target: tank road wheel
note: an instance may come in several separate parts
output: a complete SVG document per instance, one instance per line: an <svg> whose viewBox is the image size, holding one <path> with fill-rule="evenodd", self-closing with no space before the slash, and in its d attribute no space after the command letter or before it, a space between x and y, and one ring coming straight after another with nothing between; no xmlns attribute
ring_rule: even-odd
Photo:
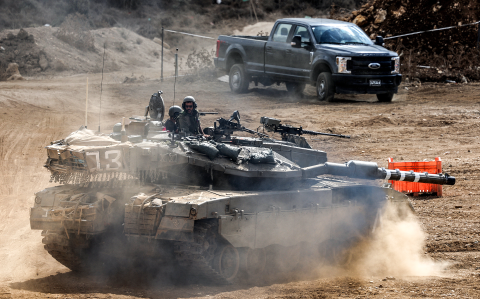
<svg viewBox="0 0 480 299"><path fill-rule="evenodd" d="M299 264L299 269L301 269L301 272L307 275L313 271L324 266L325 264L325 258L320 253L318 246L318 244L302 243L301 246L301 252Z"/></svg>
<svg viewBox="0 0 480 299"><path fill-rule="evenodd" d="M229 74L229 84L232 92L237 93L244 93L248 91L249 83L249 79L244 68L244 64L236 64L231 67Z"/></svg>
<svg viewBox="0 0 480 299"><path fill-rule="evenodd" d="M305 83L291 82L286 82L286 88L290 96L300 97L303 93L304 89L305 89L306 85Z"/></svg>
<svg viewBox="0 0 480 299"><path fill-rule="evenodd" d="M386 93L378 94L376 95L379 102L392 102L394 95L394 93L392 92L388 93Z"/></svg>
<svg viewBox="0 0 480 299"><path fill-rule="evenodd" d="M268 259L267 264L274 272L287 273L292 271L299 265L301 253L300 247L299 245L286 247L279 245L270 248L268 255L267 254Z"/></svg>
<svg viewBox="0 0 480 299"><path fill-rule="evenodd" d="M320 257L323 261L325 263L336 266L340 266L346 264L350 262L351 258L350 252L348 250L349 246L345 246L345 244L341 245L338 241L331 239L326 241L325 241L320 244L319 249ZM347 241L346 244L350 244Z"/></svg>
<svg viewBox="0 0 480 299"><path fill-rule="evenodd" d="M182 275L187 281L194 282L207 280L214 283L221 284L228 284L236 278L240 264L240 260L238 252L236 248L222 240L218 235L218 223L215 221L209 221L201 220L194 223L194 242L181 242L179 241L174 243L174 250L175 258L182 270Z"/></svg>
<svg viewBox="0 0 480 299"><path fill-rule="evenodd" d="M65 266L71 270L76 272L85 271L87 267L82 258L82 254L85 249L81 248L74 248L71 243L71 242L63 232L58 233L42 231L43 238L41 243L45 244L44 247L52 257Z"/></svg>
<svg viewBox="0 0 480 299"><path fill-rule="evenodd" d="M318 100L323 101L332 101L334 97L334 86L332 77L331 73L327 72L323 72L318 75L316 84L316 88Z"/></svg>
<svg viewBox="0 0 480 299"><path fill-rule="evenodd" d="M221 245L215 255L213 265L215 270L223 277L230 282L236 278L239 270L240 263L240 259L239 254L236 248L229 244L225 245Z"/></svg>
<svg viewBox="0 0 480 299"><path fill-rule="evenodd" d="M266 256L264 248L259 248L255 249L247 248L241 251L241 269L244 273L247 278L252 278L257 277L262 274L265 270L266 264Z"/></svg>

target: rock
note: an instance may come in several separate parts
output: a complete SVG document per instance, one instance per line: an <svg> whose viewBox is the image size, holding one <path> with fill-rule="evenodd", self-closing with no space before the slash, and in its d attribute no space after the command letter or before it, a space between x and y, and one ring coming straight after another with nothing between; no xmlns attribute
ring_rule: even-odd
<svg viewBox="0 0 480 299"><path fill-rule="evenodd" d="M387 13L388 12L382 9L379 9L375 18L375 19L374 23L377 24L384 22L386 18Z"/></svg>
<svg viewBox="0 0 480 299"><path fill-rule="evenodd" d="M396 280L396 278L392 276L393 277L386 277L387 280Z"/></svg>
<svg viewBox="0 0 480 299"><path fill-rule="evenodd" d="M152 40L156 43L160 45L162 44L162 40L159 38L156 37ZM163 42L163 45L165 49L170 49L170 46L165 42Z"/></svg>
<svg viewBox="0 0 480 299"><path fill-rule="evenodd" d="M67 65L61 60L59 59L53 62L53 68L57 71L64 71L68 69Z"/></svg>
<svg viewBox="0 0 480 299"><path fill-rule="evenodd" d="M38 63L42 70L43 70L47 69L49 64L48 65L48 60L46 58L44 54L41 54L39 58L39 59Z"/></svg>
<svg viewBox="0 0 480 299"><path fill-rule="evenodd" d="M28 33L22 28L17 35L17 38L22 39L27 39L28 37Z"/></svg>
<svg viewBox="0 0 480 299"><path fill-rule="evenodd" d="M13 81L20 80L24 80L23 76L19 75L21 74L16 75L18 74L14 75L13 75L8 78L7 77L7 81Z"/></svg>
<svg viewBox="0 0 480 299"><path fill-rule="evenodd" d="M5 51L5 48L2 46L0 46L0 50L1 52Z"/></svg>
<svg viewBox="0 0 480 299"><path fill-rule="evenodd" d="M133 83L137 81L137 79L132 73L132 77L127 77L129 76L125 77L125 78L123 82L124 83Z"/></svg>
<svg viewBox="0 0 480 299"><path fill-rule="evenodd" d="M395 18L398 18L406 12L405 7L401 6L397 11L393 11L392 13Z"/></svg>
<svg viewBox="0 0 480 299"><path fill-rule="evenodd" d="M361 15L358 15L353 21L353 23L359 26L363 26L363 25L367 24L367 20L365 16Z"/></svg>
<svg viewBox="0 0 480 299"><path fill-rule="evenodd" d="M24 79L21 75L18 69L18 64L16 63L10 63L7 68L5 72L5 76L7 79L7 81L16 80L24 80Z"/></svg>

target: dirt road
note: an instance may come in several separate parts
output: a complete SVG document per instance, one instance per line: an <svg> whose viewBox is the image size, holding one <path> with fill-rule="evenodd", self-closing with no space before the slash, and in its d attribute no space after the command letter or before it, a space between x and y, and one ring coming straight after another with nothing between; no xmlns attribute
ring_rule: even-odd
<svg viewBox="0 0 480 299"><path fill-rule="evenodd" d="M194 95L202 111L216 111L223 116L229 116L233 110L239 110L245 127L257 129L261 116L271 116L293 125L302 125L304 129L351 135L352 139L339 139L328 137L307 137L313 146L328 151L329 161L342 162L353 159L374 161L386 168L388 156L397 160L432 160L439 155L443 159L444 170L457 178L457 185L444 187L444 198L422 197L411 199L418 216L418 222L426 233L425 245L422 254L432 260L449 262L437 276L417 276L423 273L413 269L408 276L395 276L395 280L382 280L389 276L389 268L376 275L361 276L336 269L328 269L311 278L285 282L280 281L261 285L245 284L223 287L192 285L175 285L162 281L140 282L77 276L59 264L44 251L39 231L31 231L29 225L29 207L33 205L34 193L49 186L49 173L42 167L45 161L45 146L51 141L61 139L84 124L85 92L86 74L0 83L0 240L0 298L158 298L197 297L238 298L248 297L269 298L328 298L333 297L366 298L448 297L461 298L479 298L480 264L478 218L480 214L479 161L480 85L475 83L466 85L426 84L419 86L403 86L393 103L377 103L374 96L341 96L333 103L317 102L313 87L308 87L302 99L288 98L284 86L265 88L250 86L250 92L243 95L232 95L227 84L218 81L208 82L183 78L176 85L176 104L186 95ZM135 70L136 77L143 75L145 79L128 84L122 83L127 73L108 73L104 76L100 124L102 133L111 131L113 124L123 117L142 114L151 94L161 88L164 92L167 107L173 103L173 79L160 83L158 71L150 69ZM88 128L97 129L99 124L100 75L89 75L89 105ZM412 262L410 255L392 257L396 263ZM208 116L201 119L204 124L212 123L216 116ZM400 242L409 242L408 236L399 235Z"/></svg>

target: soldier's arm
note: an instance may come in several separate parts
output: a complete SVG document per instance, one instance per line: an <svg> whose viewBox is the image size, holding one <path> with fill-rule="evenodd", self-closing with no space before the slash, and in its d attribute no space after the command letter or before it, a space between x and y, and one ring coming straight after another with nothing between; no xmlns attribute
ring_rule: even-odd
<svg viewBox="0 0 480 299"><path fill-rule="evenodd" d="M204 135L203 131L201 127L200 121L198 118L198 129L200 134L203 135Z"/></svg>

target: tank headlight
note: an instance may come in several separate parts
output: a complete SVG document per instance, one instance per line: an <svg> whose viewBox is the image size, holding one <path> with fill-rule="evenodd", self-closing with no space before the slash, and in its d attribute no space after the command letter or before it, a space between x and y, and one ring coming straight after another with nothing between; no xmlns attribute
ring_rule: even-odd
<svg viewBox="0 0 480 299"><path fill-rule="evenodd" d="M351 57L336 57L336 62L338 69L338 73L351 73L351 71L347 69L347 63L350 59L351 61Z"/></svg>
<svg viewBox="0 0 480 299"><path fill-rule="evenodd" d="M394 74L399 74L400 72L400 57L392 57L391 60L392 58L393 69L391 73Z"/></svg>
<svg viewBox="0 0 480 299"><path fill-rule="evenodd" d="M35 199L35 203L37 204L41 204L42 201L40 197L36 196Z"/></svg>

